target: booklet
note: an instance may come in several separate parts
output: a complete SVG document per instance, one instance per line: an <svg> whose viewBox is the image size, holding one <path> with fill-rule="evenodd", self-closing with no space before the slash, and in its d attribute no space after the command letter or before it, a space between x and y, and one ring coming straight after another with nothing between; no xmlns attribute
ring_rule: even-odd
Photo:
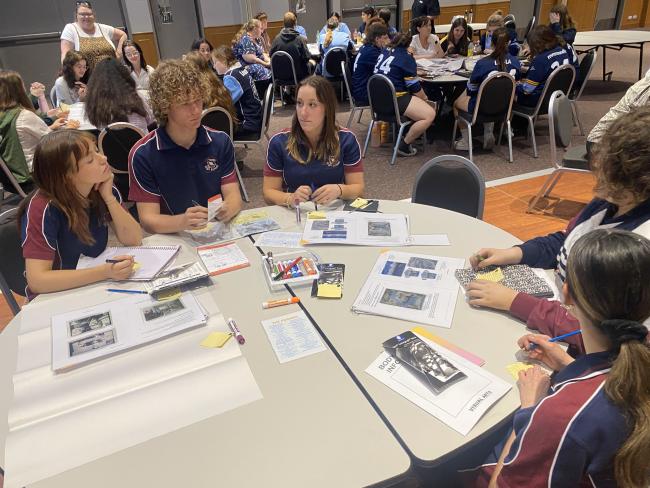
<svg viewBox="0 0 650 488"><path fill-rule="evenodd" d="M204 228L195 230L185 230L197 242L205 244L232 240L251 235L279 229L280 227L276 221L269 217L266 211L250 211L248 212L242 212L229 223L218 222L208 222Z"/></svg>
<svg viewBox="0 0 650 488"><path fill-rule="evenodd" d="M367 368L366 372L452 428L463 435L467 435L488 409L511 389L511 385L499 378L446 348L410 331L407 331L384 342L384 352Z"/></svg>
<svg viewBox="0 0 650 488"><path fill-rule="evenodd" d="M172 246L149 246L127 247L107 247L99 256L95 257L80 256L76 269L84 269L98 266L105 263L107 259L111 259L117 256L126 255L133 256L135 263L134 272L126 281L146 281L151 280L158 276L164 268L168 266L180 250L180 245Z"/></svg>
<svg viewBox="0 0 650 488"><path fill-rule="evenodd" d="M159 292L197 281L208 277L209 273L200 261L186 264L167 269L158 275L154 280L144 283L144 289L151 294L155 294Z"/></svg>
<svg viewBox="0 0 650 488"><path fill-rule="evenodd" d="M453 272L464 265L464 258L452 258L392 251L386 251L379 256L369 276L360 291L352 307L353 312L381 315L419 323L450 328L452 321L459 288Z"/></svg>
<svg viewBox="0 0 650 488"><path fill-rule="evenodd" d="M198 247L197 252L207 269L210 275L213 276L250 266L250 262L234 241L228 243L211 245Z"/></svg>
<svg viewBox="0 0 650 488"><path fill-rule="evenodd" d="M136 347L197 327L207 324L207 315L197 301L192 293L184 293L178 298L167 301L157 301L147 295L137 295L62 314L52 316L51 322L52 336L52 369L57 373Z"/></svg>
<svg viewBox="0 0 650 488"><path fill-rule="evenodd" d="M403 214L382 214L339 211L335 212L328 212L325 219L308 219L305 224L302 244L341 244L375 246L403 246L409 244L409 224L408 217Z"/></svg>
<svg viewBox="0 0 650 488"><path fill-rule="evenodd" d="M547 284L546 280L537 275L532 268L527 265L519 265L488 266L480 270L474 270L470 268L462 269L458 269L455 274L460 284L465 288L471 281L478 280L486 280L500 283L513 290L526 293L530 295L542 298L554 297L554 293L551 287Z"/></svg>

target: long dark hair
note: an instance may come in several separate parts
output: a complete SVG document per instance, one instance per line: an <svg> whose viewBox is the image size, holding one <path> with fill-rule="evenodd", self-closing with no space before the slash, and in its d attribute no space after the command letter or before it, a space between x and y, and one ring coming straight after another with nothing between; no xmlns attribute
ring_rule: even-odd
<svg viewBox="0 0 650 488"><path fill-rule="evenodd" d="M564 41L554 33L554 32L548 25L537 25L530 32L527 39L528 41L531 56L534 57L542 52L552 49L560 45L563 45Z"/></svg>
<svg viewBox="0 0 650 488"><path fill-rule="evenodd" d="M69 88L74 88L77 81L87 83L89 72L87 68L84 76L80 80L76 80L74 70L74 66L81 61L87 61L85 57L79 52L73 50L69 50L64 57L62 64L61 74Z"/></svg>
<svg viewBox="0 0 650 488"><path fill-rule="evenodd" d="M447 38L447 42L455 46L455 52L460 54L467 53L469 41L468 34L468 26L466 20L462 17L457 17L452 23ZM464 27L464 35L456 45L455 43L454 30L458 27Z"/></svg>
<svg viewBox="0 0 650 488"><path fill-rule="evenodd" d="M395 48L400 47L407 48L410 46L413 36L408 32L398 32L389 45L390 47Z"/></svg>
<svg viewBox="0 0 650 488"><path fill-rule="evenodd" d="M339 127L336 121L336 96L330 82L321 76L313 75L301 81L296 92L297 99L301 89L307 85L315 89L317 100L325 106L325 116L319 140L319 144L316 148L312 148L300 124L296 110L292 120L291 132L288 139L287 148L288 153L301 164L305 164L314 158L326 162L331 161L338 161L340 153ZM302 153L307 148L307 156L305 159Z"/></svg>
<svg viewBox="0 0 650 488"><path fill-rule="evenodd" d="M109 57L96 65L90 78L87 89L85 101L85 109L89 121L97 127L104 127L115 122L127 122L129 114L134 112L146 118L147 114L142 98L137 94L135 82L131 76L128 68L115 59Z"/></svg>
<svg viewBox="0 0 650 488"><path fill-rule="evenodd" d="M230 93L225 87L223 83L217 76L208 62L198 52L194 51L185 55L184 59L195 66L209 87L209 91L203 94L204 104L204 108L209 108L218 106L224 108L230 115L234 123L237 123L236 111L234 107Z"/></svg>
<svg viewBox="0 0 650 488"><path fill-rule="evenodd" d="M510 39L507 29L504 27L500 27L492 32L492 41L494 48L493 52L489 56L495 60L500 71L507 71L506 66L506 61L508 53L508 47Z"/></svg>
<svg viewBox="0 0 650 488"><path fill-rule="evenodd" d="M628 419L630 434L616 455L614 465L617 485L628 487L647 487L650 480L650 373L650 349L646 338L648 331L642 323L650 314L650 241L636 233L609 229L597 229L579 238L572 248L567 265L567 279L568 295L590 323L609 340L614 361L604 386L605 393L625 414Z"/></svg>
<svg viewBox="0 0 650 488"><path fill-rule="evenodd" d="M18 107L35 112L34 107L28 96L22 79L19 73L11 70L0 70L0 111L3 111Z"/></svg>
<svg viewBox="0 0 650 488"><path fill-rule="evenodd" d="M140 65L141 69L146 71L147 64L142 50L139 44L132 40L128 40L123 43L122 50L122 59L128 64L129 68L133 71L134 67L126 55L125 48L128 47L134 47L138 51L140 59Z"/></svg>
<svg viewBox="0 0 650 488"><path fill-rule="evenodd" d="M556 13L560 15L560 19L559 23L561 27L562 31L572 28L575 29L576 27L575 23L570 15L566 6L560 3L551 7L550 12L552 13Z"/></svg>
<svg viewBox="0 0 650 488"><path fill-rule="evenodd" d="M198 51L200 48L201 44L207 44L209 47L211 52L213 51L213 47L211 43L205 38L200 38L195 40L194 40L191 46L191 50L194 51Z"/></svg>
<svg viewBox="0 0 650 488"><path fill-rule="evenodd" d="M96 213L103 222L107 213L106 205L98 191L93 189L86 199L79 193L69 179L70 175L76 173L79 168L79 161L90 154L95 145L95 140L93 136L84 131L65 129L51 132L42 137L36 148L33 160L32 176L38 191L52 201L56 207L64 213L69 223L71 231L85 244L93 244L94 240L89 229L89 210ZM26 198L21 204L18 211L18 223L23 216L31 198Z"/></svg>
<svg viewBox="0 0 650 488"><path fill-rule="evenodd" d="M433 19L427 16L421 16L411 20L411 34L414 36L419 34L418 29L425 25L429 23L431 24L432 32L434 31L434 23Z"/></svg>
<svg viewBox="0 0 650 488"><path fill-rule="evenodd" d="M388 34L388 29L386 25L382 22L375 22L368 26L365 30L365 35L364 44L370 45L374 45L377 38L381 37Z"/></svg>

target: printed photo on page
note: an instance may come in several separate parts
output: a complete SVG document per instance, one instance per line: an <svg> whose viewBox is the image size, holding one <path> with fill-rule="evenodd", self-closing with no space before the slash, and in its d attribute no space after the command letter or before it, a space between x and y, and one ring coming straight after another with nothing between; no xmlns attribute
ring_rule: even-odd
<svg viewBox="0 0 650 488"><path fill-rule="evenodd" d="M374 214L351 212L340 212L328 212L325 219L310 219L306 221L303 237L303 244L341 244L375 246L396 246L407 245L409 241L408 217L402 214Z"/></svg>

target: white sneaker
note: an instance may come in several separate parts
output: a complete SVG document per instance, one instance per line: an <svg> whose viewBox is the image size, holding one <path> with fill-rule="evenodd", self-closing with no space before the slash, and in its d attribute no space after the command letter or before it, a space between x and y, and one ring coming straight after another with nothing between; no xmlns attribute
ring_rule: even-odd
<svg viewBox="0 0 650 488"><path fill-rule="evenodd" d="M455 150L464 151L469 151L469 142L467 139L463 138L454 142L454 148Z"/></svg>

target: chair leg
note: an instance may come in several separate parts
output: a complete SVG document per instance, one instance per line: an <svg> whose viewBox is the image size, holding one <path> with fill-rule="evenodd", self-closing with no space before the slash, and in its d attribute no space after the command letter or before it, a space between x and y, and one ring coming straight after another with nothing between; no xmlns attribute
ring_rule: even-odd
<svg viewBox="0 0 650 488"><path fill-rule="evenodd" d="M559 181L564 171L561 169L557 169L553 172L557 175L556 176L550 184L548 188L546 190L543 195L545 197L549 195L552 191L555 186Z"/></svg>
<svg viewBox="0 0 650 488"><path fill-rule="evenodd" d="M346 127L349 129L351 125L355 111L355 108L352 108L348 120Z"/></svg>
<svg viewBox="0 0 650 488"><path fill-rule="evenodd" d="M362 156L362 158L365 158L366 153L371 135L371 132L375 122L374 120L371 120L369 126L363 151Z"/></svg>
<svg viewBox="0 0 650 488"><path fill-rule="evenodd" d="M456 117L454 120L454 124L452 132L451 143L451 148L453 151L458 127L458 120Z"/></svg>
<svg viewBox="0 0 650 488"><path fill-rule="evenodd" d="M246 202L250 202L250 200L242 177L237 164L235 162L235 170L242 194L243 200Z"/></svg>
<svg viewBox="0 0 650 488"><path fill-rule="evenodd" d="M575 100L571 100L572 113L574 118L574 124L578 126L580 133L581 137L585 135L584 129L579 117L579 112L578 108L577 103Z"/></svg>
<svg viewBox="0 0 650 488"><path fill-rule="evenodd" d="M513 163L512 141L512 135L511 122L509 119L507 122L507 132L509 151L509 163Z"/></svg>
<svg viewBox="0 0 650 488"><path fill-rule="evenodd" d="M359 115L357 121L357 123L360 123L361 122L361 118L364 110L362 107L359 111Z"/></svg>
<svg viewBox="0 0 650 488"><path fill-rule="evenodd" d="M271 114L272 116L274 112L274 108L275 94L276 87L275 83L273 83L271 103Z"/></svg>
<svg viewBox="0 0 650 488"><path fill-rule="evenodd" d="M501 144L503 132L505 122L502 122L500 125L499 137L498 138L497 145L500 146Z"/></svg>
<svg viewBox="0 0 650 488"><path fill-rule="evenodd" d="M538 192L529 205L527 211L529 213L533 211L536 205L542 196L545 195L549 186L557 177L558 170L555 170L547 179Z"/></svg>
<svg viewBox="0 0 650 488"><path fill-rule="evenodd" d="M473 162L473 143L472 126L471 124L467 124L468 135L469 143L469 160Z"/></svg>
<svg viewBox="0 0 650 488"><path fill-rule="evenodd" d="M400 124L400 126L394 146L392 158L390 164L392 167L395 163L395 161L399 144L402 138L402 135L406 125L402 124Z"/></svg>
<svg viewBox="0 0 650 488"><path fill-rule="evenodd" d="M530 137L532 140L534 157L537 158L538 156L536 141L534 127L534 123L533 119L529 117L528 120L529 131Z"/></svg>

